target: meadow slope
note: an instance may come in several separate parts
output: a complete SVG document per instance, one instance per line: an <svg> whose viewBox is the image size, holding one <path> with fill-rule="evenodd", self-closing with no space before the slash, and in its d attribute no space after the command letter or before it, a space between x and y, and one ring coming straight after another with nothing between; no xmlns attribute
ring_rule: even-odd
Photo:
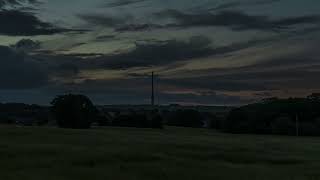
<svg viewBox="0 0 320 180"><path fill-rule="evenodd" d="M124 128L106 128L86 130L70 130L51 128L32 128L0 126L0 179L7 180L90 180L104 180L108 179L121 180L192 180L196 179L203 180L237 180L241 179L250 180L311 180L320 179L320 138L310 137L262 136L221 134L211 130L167 127L163 130Z"/></svg>

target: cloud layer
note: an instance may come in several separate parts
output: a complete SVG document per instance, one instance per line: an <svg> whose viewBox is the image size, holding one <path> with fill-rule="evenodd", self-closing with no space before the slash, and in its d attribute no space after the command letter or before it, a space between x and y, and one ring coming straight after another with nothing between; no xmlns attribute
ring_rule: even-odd
<svg viewBox="0 0 320 180"><path fill-rule="evenodd" d="M320 16L316 15L304 16L284 18L279 20L271 20L266 16L261 16L249 15L245 13L238 11L223 11L216 14L210 13L202 13L190 14L181 12L177 10L167 10L154 14L160 18L172 18L178 22L170 26L182 27L203 26L222 26L229 27L234 30L246 30L250 29L259 30L276 31L289 28L291 26L302 24L319 24L320 20Z"/></svg>
<svg viewBox="0 0 320 180"><path fill-rule="evenodd" d="M35 61L31 58L22 53L17 52L10 48L4 46L0 46L0 55L1 59L0 64L0 89L20 89L37 88L48 84L48 78L46 72L43 72L40 65Z"/></svg>
<svg viewBox="0 0 320 180"><path fill-rule="evenodd" d="M15 100L19 97L24 100L19 94L42 92L37 101L44 102L44 98L66 92L75 92L89 95L99 104L142 104L149 103L150 85L150 74L153 70L157 75L157 94L161 103L204 104L237 104L253 102L262 98L274 96L301 96L320 90L320 86L316 83L320 70L318 46L319 42L320 19L319 12L320 3L309 0L304 1L292 0L237 0L213 1L174 0L170 1L156 0L114 0L109 2L78 0L63 1L9 0L0 0L0 40L0 91Z"/></svg>

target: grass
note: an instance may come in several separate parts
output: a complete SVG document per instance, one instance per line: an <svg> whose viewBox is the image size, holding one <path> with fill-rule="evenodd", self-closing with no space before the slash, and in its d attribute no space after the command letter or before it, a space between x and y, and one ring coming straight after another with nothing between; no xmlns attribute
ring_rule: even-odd
<svg viewBox="0 0 320 180"><path fill-rule="evenodd" d="M124 128L109 128L85 130L70 130L51 128L29 128L0 126L0 179L7 180L92 180L104 180L108 179L117 180L192 180L196 179L203 180L209 179L226 180L237 180L241 179L250 180L320 180L320 138L312 137L299 138L295 137L275 136L234 135L217 133L211 130L201 129L175 128L169 127L163 130Z"/></svg>

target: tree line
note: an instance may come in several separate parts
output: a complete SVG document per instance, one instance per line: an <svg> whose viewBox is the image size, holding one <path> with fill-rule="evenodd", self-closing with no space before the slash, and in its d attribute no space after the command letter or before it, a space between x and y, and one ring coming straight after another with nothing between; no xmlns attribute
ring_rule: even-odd
<svg viewBox="0 0 320 180"><path fill-rule="evenodd" d="M155 128L162 129L164 125L174 126L189 127L195 127L200 128L204 126L203 116L198 111L190 109L183 109L171 111L167 111L161 112L155 108L151 110L132 111L128 110L126 113L116 112L113 117L114 118L109 119L103 111L97 109L93 104L88 97L81 95L77 95L70 94L66 95L58 96L51 102L51 111L54 117L57 121L57 126L64 128L72 128L83 129L90 128L93 123L99 126L111 126L126 127L149 128Z"/></svg>
<svg viewBox="0 0 320 180"><path fill-rule="evenodd" d="M237 133L271 134L291 135L312 136L316 136L320 135L320 94L313 94L304 98L291 98L285 99L273 98L265 99L260 102L233 109L223 123L222 129L224 132Z"/></svg>
<svg viewBox="0 0 320 180"><path fill-rule="evenodd" d="M62 128L87 129L94 125L97 126L112 126L125 127L148 128L156 128L161 129L165 126L174 126L200 128L210 128L229 133L277 134L283 135L316 136L320 135L320 94L313 94L304 98L290 98L286 99L272 98L265 99L257 103L247 105L235 108L227 112L221 113L204 112L194 109L188 109L178 108L167 110L154 108L150 108L138 110L113 110L112 115L106 110L97 108L88 97L82 95L69 94L57 96L52 102L50 108L45 108L35 105L15 104L5 105L0 103L0 123L17 124L17 120L10 118L14 115L22 118L27 126L30 118L35 119L36 125L44 125L49 124L53 119L55 123L51 123Z"/></svg>

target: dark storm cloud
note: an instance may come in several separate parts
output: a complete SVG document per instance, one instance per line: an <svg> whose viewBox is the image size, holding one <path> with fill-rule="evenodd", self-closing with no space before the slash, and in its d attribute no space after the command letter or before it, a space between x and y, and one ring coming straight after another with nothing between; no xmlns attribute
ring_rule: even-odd
<svg viewBox="0 0 320 180"><path fill-rule="evenodd" d="M259 84L264 85L260 87L262 88L255 89L259 91L269 90L273 90L296 89L320 89L320 84L316 83L320 74L319 68L320 66L314 67L318 69L315 71L310 71L311 67L297 68L276 69L271 71L246 72L242 72L226 75L220 76L216 76L216 78L224 79L228 82L232 82L245 83L252 85ZM246 89L249 90L251 89Z"/></svg>
<svg viewBox="0 0 320 180"><path fill-rule="evenodd" d="M142 2L146 1L150 1L148 0L116 0L116 1L109 3L103 6L110 8L125 6L126 6Z"/></svg>
<svg viewBox="0 0 320 180"><path fill-rule="evenodd" d="M99 36L95 38L95 41L98 42L103 42L114 39L116 36L114 35L102 35L104 36Z"/></svg>
<svg viewBox="0 0 320 180"><path fill-rule="evenodd" d="M93 25L104 26L113 27L119 25L124 24L132 17L121 17L123 18L118 17L110 16L99 14L79 14L78 17L84 21L88 23Z"/></svg>
<svg viewBox="0 0 320 180"><path fill-rule="evenodd" d="M232 73L224 75L208 75L196 77L175 78L167 79L160 79L161 86L174 86L179 92L179 89L187 89L197 92L197 89L202 89L210 91L231 92L238 93L242 91L249 92L259 92L266 91L281 90L290 88L295 89L303 88L310 89L319 89L320 87L316 82L320 74L320 72L316 71L312 72L301 69L281 69L283 70L264 71L248 72L244 71ZM200 97L206 96L206 93L202 94L200 90L197 94Z"/></svg>
<svg viewBox="0 0 320 180"><path fill-rule="evenodd" d="M37 41L34 41L30 39L21 39L21 40L16 43L17 44L11 45L11 48L14 48L15 50L22 51L26 52L34 50L41 48L41 43Z"/></svg>
<svg viewBox="0 0 320 180"><path fill-rule="evenodd" d="M317 83L317 79L320 75L320 66L319 59L315 58L309 58L307 54L296 57L297 55L271 59L266 62L260 62L254 65L234 68L222 68L197 71L185 72L188 74L196 75L196 77L191 77L167 79L162 79L161 81L171 85L175 85L184 88L190 88L194 87L222 91L231 91L235 92L242 91L258 91L279 90L289 88L295 89L299 88L314 89L319 89L320 85Z"/></svg>
<svg viewBox="0 0 320 180"><path fill-rule="evenodd" d="M84 32L84 30L76 30L60 28L53 25L49 23L44 22L37 18L34 13L15 10L1 10L0 13L0 24L2 24L1 28L0 29L0 34L4 35L17 36L23 36L44 35L49 35L58 33L69 32Z"/></svg>
<svg viewBox="0 0 320 180"><path fill-rule="evenodd" d="M41 70L41 67L34 60L22 53L18 53L12 49L4 46L0 46L0 89L20 89L35 88L40 87L47 84L48 80L47 74Z"/></svg>
<svg viewBox="0 0 320 180"><path fill-rule="evenodd" d="M279 19L273 19L268 16L258 15L251 15L244 12L231 10L227 11L220 11L216 13L213 13L207 10L196 13L188 13L174 9L169 9L162 11L153 14L155 18L152 23L147 22L131 23L136 18L133 16L115 16L99 14L82 14L78 15L79 18L93 25L100 26L104 26L114 28L118 32L133 31L131 32L140 31L144 31L156 29L173 28L201 27L208 26L224 26L238 31L243 30L252 30L277 31L286 30L293 26L304 24L320 24L320 15L311 15L290 17ZM241 5L249 5L256 4L254 5L269 4L280 0L272 0L270 1L242 2L236 2L222 5L224 6L218 9ZM172 20L173 22L165 24L160 20Z"/></svg>
<svg viewBox="0 0 320 180"><path fill-rule="evenodd" d="M149 104L150 100L149 94L150 94L150 77L141 77L124 79L106 80L88 80L81 83L71 84L65 84L63 88L66 89L72 89L73 92L91 94L93 99L96 103L104 104L106 102L109 104ZM156 99L160 99L160 103L170 104L175 103L188 103L209 104L232 103L236 104L241 102L245 102L241 98L233 96L229 96L215 93L214 91L204 91L192 93L175 93L165 92L161 90L157 92ZM161 79L159 86L164 87L171 84L164 83ZM179 84L176 85L180 88ZM181 88L185 88L182 85Z"/></svg>
<svg viewBox="0 0 320 180"><path fill-rule="evenodd" d="M220 10L224 10L226 9L238 7L244 5L240 2L231 2L227 3L221 4L213 8L208 9L210 10L214 10L215 11Z"/></svg>
<svg viewBox="0 0 320 180"><path fill-rule="evenodd" d="M213 76L207 75L209 76L204 76L188 78L166 79L162 79L161 82L169 85L176 86L182 88L189 88L191 89L195 87L201 89L207 89L223 91L245 91L249 90L251 91L266 90L267 88L263 83L255 82L256 83L248 82L243 82L231 80L225 77Z"/></svg>
<svg viewBox="0 0 320 180"><path fill-rule="evenodd" d="M216 11L229 9L245 6L253 6L262 5L271 4L276 2L280 2L282 0L262 0L258 1L253 1L239 2L235 2L237 1L225 3L218 5L217 6L213 8L209 8L208 10L212 10Z"/></svg>
<svg viewBox="0 0 320 180"><path fill-rule="evenodd" d="M50 52L46 52L38 51L33 54L28 56L32 57L31 58L36 60L44 66L48 75L52 77L67 78L72 78L77 75L78 75L79 71L88 65L88 61L86 61L81 58L86 57L95 56L92 54L81 54L65 55L61 55L54 53Z"/></svg>
<svg viewBox="0 0 320 180"><path fill-rule="evenodd" d="M168 68L172 68L181 66L186 62L195 58L208 57L214 55L221 55L237 51L265 42L269 42L269 40L250 41L243 43L234 44L227 46L217 47L213 47L211 40L203 36L195 36L187 40L183 41L173 39L173 40L162 41L152 40L140 42L136 42L136 47L131 50L123 52L118 52L115 54L75 54L62 55L56 54L37 54L36 58L41 59L45 59L49 62L55 62L56 70L60 69L58 64L72 64L80 70L110 69L118 70L119 69L127 69L139 67L164 66L168 66ZM113 36L102 37L103 41L105 39L113 38ZM55 59L59 59L59 61L54 61ZM132 73L128 76L134 76Z"/></svg>
<svg viewBox="0 0 320 180"><path fill-rule="evenodd" d="M272 82L273 86L277 84L284 84L291 80L310 82L312 81L316 82L317 77L319 77L320 73L320 65L318 57L311 58L307 55L296 56L298 55L280 58L276 58L272 59L267 62L261 62L255 65L245 67L236 69L233 69L233 73L217 76L217 78L226 79L233 81L239 81L246 82L250 83L259 81L264 82ZM316 86L320 89L320 85L313 83L308 83ZM296 83L291 85L297 86L301 85L301 83Z"/></svg>
<svg viewBox="0 0 320 180"><path fill-rule="evenodd" d="M128 69L138 67L146 67L168 65L172 66L172 64L185 61L194 58L207 56L214 53L222 53L225 51L230 51L230 49L223 49L215 50L210 47L211 43L211 40L202 36L196 36L184 41L174 40L162 41L152 40L140 42L136 42L136 47L131 50L123 52L118 52L115 54L71 54L65 55L42 53L40 52L34 57L40 59L44 59L48 62L55 62L54 67L61 63L66 64L72 64L80 70L110 69ZM59 59L59 61L54 61L55 59Z"/></svg>
<svg viewBox="0 0 320 180"><path fill-rule="evenodd" d="M59 64L55 66L54 71L56 76L61 77L73 77L77 75L78 75L79 71L79 67L73 63L67 62L65 63Z"/></svg>
<svg viewBox="0 0 320 180"><path fill-rule="evenodd" d="M106 68L115 69L125 69L133 67L143 67L173 63L190 59L198 57L203 57L211 54L211 50L210 46L211 42L208 38L201 36L191 37L188 41L169 40L165 41L136 42L136 47L132 51L112 55L108 55L101 57L96 60L98 62L103 62L102 66Z"/></svg>
<svg viewBox="0 0 320 180"><path fill-rule="evenodd" d="M287 59L273 59L268 62L240 68L211 69L212 74L195 77L172 78L168 77L159 77L160 81L156 82L161 90L157 93L163 103L188 103L211 104L221 104L219 103L235 104L246 103L255 99L254 97L247 99L234 96L219 94L215 93L216 91L223 92L233 92L238 93L242 91L252 92L253 95L261 97L272 96L268 91L281 90L288 88L296 89L297 88L320 88L319 84L315 83L320 74L320 64L317 59L308 59L301 57L295 59L292 57L287 57ZM105 93L112 103L129 103L125 98L132 98L132 103L141 103L144 97L148 103L149 94L150 74L130 74L130 78L126 79L104 80L92 80L86 81L80 84L75 84L73 88L82 92L86 92L92 94ZM189 74L197 75L197 71L190 71ZM120 101L115 102L118 98Z"/></svg>
<svg viewBox="0 0 320 180"><path fill-rule="evenodd" d="M5 6L20 6L24 3L27 3L35 5L41 4L42 3L38 0L0 0L0 9L4 7Z"/></svg>
<svg viewBox="0 0 320 180"><path fill-rule="evenodd" d="M199 77L197 71L190 71L188 75L194 75L197 77L185 77L181 78L167 77L160 77L159 85L161 89L158 94L161 98L161 103L184 103L217 104L222 103L233 104L246 103L250 101L249 99L219 94L215 94L215 91L230 92L238 93L242 91L247 91L258 97L270 96L270 94L261 94L261 92L280 91L290 88L294 89L299 88L320 88L317 82L317 78L320 74L320 64L317 58L308 58L308 53L305 54L288 56L281 58L268 59L268 61L258 62L254 65L236 68L227 68L211 69L206 72L202 69ZM122 103L126 104L149 103L149 93L150 75L142 74L129 74L128 78L115 79L111 80L86 80L80 83L70 84L62 84L56 88L69 89L81 93L92 95L95 97L97 102L115 104ZM94 68L111 68L96 63L90 59L81 60L71 56L67 58L56 57L63 62L61 66L57 66L56 73L60 69L64 69L66 72L60 71L60 77L77 75L79 71L87 68L94 63ZM111 59L102 58L98 61L107 61ZM101 101L101 97L106 98Z"/></svg>
<svg viewBox="0 0 320 180"><path fill-rule="evenodd" d="M320 16L318 15L309 16L304 16L288 18L283 19L279 20L273 21L273 24L279 25L279 26L283 27L295 25L304 24L319 24L320 22Z"/></svg>
<svg viewBox="0 0 320 180"><path fill-rule="evenodd" d="M195 36L186 41L172 40L162 41L152 40L141 42L136 42L136 47L130 51L120 52L113 54L106 55L102 54L75 54L65 55L62 57L56 57L56 59L66 59L74 59L73 62L81 67L81 69L99 69L103 68L108 69L128 69L138 67L142 67L161 66L165 65L174 68L183 65L185 61L191 60L195 58L200 58L218 55L223 55L244 49L260 44L272 41L273 39L254 40L246 42L237 43L226 46L214 47L211 40L203 36ZM86 63L90 60L90 64Z"/></svg>
<svg viewBox="0 0 320 180"><path fill-rule="evenodd" d="M136 59L138 63L134 63L126 68L135 67L141 65L147 66L158 65L168 65L173 66L173 63L177 63L198 58L203 58L218 55L225 55L251 47L252 47L273 41L273 38L267 39L257 40L253 40L245 42L230 44L232 45L214 47L211 40L204 36L195 36L190 38L188 42L173 40L162 42L151 42L149 45L148 43L141 46L138 45L136 49L126 54L127 59ZM117 64L122 62L114 60L113 63ZM121 53L119 57L123 57ZM117 68L114 65L113 68Z"/></svg>
<svg viewBox="0 0 320 180"><path fill-rule="evenodd" d="M149 78L141 79L143 78L131 79L127 79L119 79L97 80L86 80L80 83L65 83L55 88L60 89L69 90L75 93L85 94L90 95L96 103L107 104L105 103L112 104L134 104L149 103Z"/></svg>
<svg viewBox="0 0 320 180"><path fill-rule="evenodd" d="M316 15L305 16L291 17L285 18L278 20L272 20L267 16L259 16L249 15L243 12L237 11L224 11L214 14L209 12L203 13L193 13L191 14L182 12L177 10L172 9L159 12L154 15L159 18L173 19L177 22L168 26L175 27L183 27L219 26L223 26L228 27L234 30L257 30L272 31L276 31L289 28L290 26L302 24L320 24L320 16Z"/></svg>
<svg viewBox="0 0 320 180"><path fill-rule="evenodd" d="M165 28L165 26L154 24L143 23L141 24L129 24L120 26L116 28L115 27L115 31L120 32L124 32L128 31L132 32L139 31L146 31L150 30L157 29Z"/></svg>
<svg viewBox="0 0 320 180"><path fill-rule="evenodd" d="M194 36L186 40L179 40L175 39L162 41L152 39L143 41L136 41L135 48L125 51L119 51L110 54L92 53L76 53L60 55L53 52L48 52L40 50L37 50L38 54L33 58L48 60L45 62L56 62L53 66L63 63L68 64L74 64L80 71L83 70L107 69L120 70L133 68L146 67L167 66L165 67L173 69L183 65L188 62L198 58L204 58L217 55L232 55L232 53L238 51L251 47L274 41L274 38L270 38L237 43L225 46L215 46L210 39L204 36ZM109 40L115 38L114 34L105 36L98 36L94 41L96 42ZM76 43L75 46L81 45L84 43ZM24 44L31 44L29 43L21 43ZM58 67L54 69L60 69ZM59 59L59 61L55 60Z"/></svg>
<svg viewBox="0 0 320 180"><path fill-rule="evenodd" d="M75 30L63 28L58 27L54 25L43 21L38 18L34 12L36 10L32 7L27 7L23 5L33 5L35 6L41 4L42 2L38 0L0 0L0 24L2 24L0 30L0 34L4 35L15 36L22 36L45 35L49 35L58 33L69 32L73 31L74 32L84 32L84 30ZM5 8L9 6L11 8Z"/></svg>
<svg viewBox="0 0 320 180"><path fill-rule="evenodd" d="M209 93L199 94L199 95L191 93L186 93L178 94L172 93L174 94L166 93L159 93L158 95L162 103L169 104L173 104L192 105L198 105L196 104L203 105L231 105L243 104L252 102L252 100L248 99L242 99L241 97L224 95L225 94L219 94L212 92L207 92Z"/></svg>

